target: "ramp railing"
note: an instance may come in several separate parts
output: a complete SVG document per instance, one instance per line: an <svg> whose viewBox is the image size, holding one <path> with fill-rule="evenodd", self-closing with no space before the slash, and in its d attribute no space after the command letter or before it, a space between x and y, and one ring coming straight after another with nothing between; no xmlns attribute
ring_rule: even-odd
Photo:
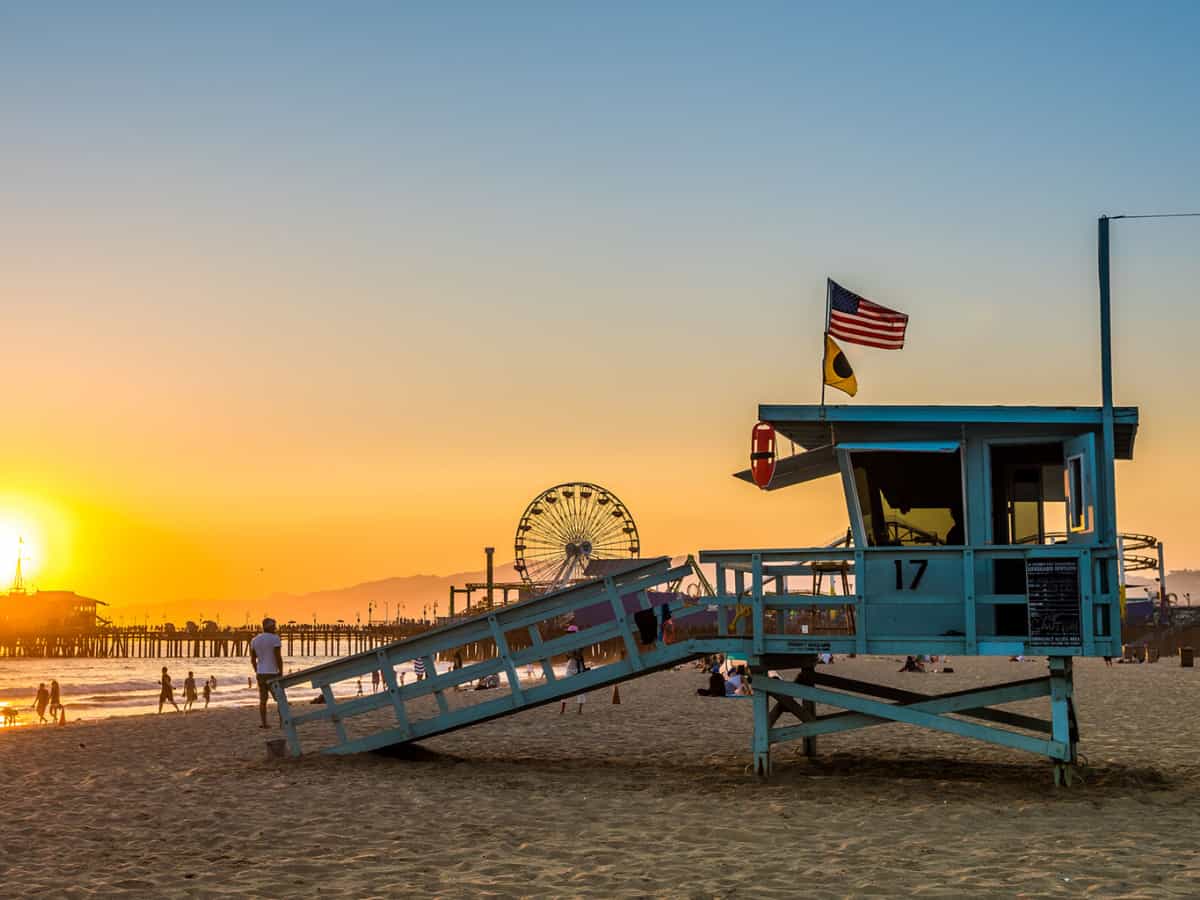
<svg viewBox="0 0 1200 900"><path fill-rule="evenodd" d="M659 641L644 649L637 639L636 613L652 608L646 590L690 573L688 566L672 567L666 557L647 561L618 575L596 579L438 628L417 636L280 678L273 686L291 755L302 754L300 726L324 722L332 727L314 749L327 753L353 753L422 739L582 693L675 664L709 650L705 641L690 640L669 644ZM569 655L613 638L623 638L624 652L620 659L566 678L556 675L552 658ZM495 656L439 674L434 660L467 644L491 640L495 646ZM546 639L542 632L560 632L565 616L602 604L611 614L593 625ZM485 700L459 693L483 677L503 674L508 690ZM383 691L349 696L334 691L374 672L382 673ZM322 701L311 710L297 712L289 692L301 687L319 689ZM423 664L426 678L401 685L396 667L418 661ZM539 666L543 680L536 684L522 683L518 672L527 666ZM623 598L638 596L638 611L627 612ZM691 607L671 611L678 619L705 607ZM430 707L430 696L435 704L431 715L418 716ZM312 741L306 728L305 744Z"/></svg>

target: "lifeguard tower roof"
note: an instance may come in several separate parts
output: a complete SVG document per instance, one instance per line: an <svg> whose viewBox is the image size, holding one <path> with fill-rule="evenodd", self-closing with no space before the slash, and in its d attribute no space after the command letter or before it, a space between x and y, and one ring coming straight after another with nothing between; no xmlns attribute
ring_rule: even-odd
<svg viewBox="0 0 1200 900"><path fill-rule="evenodd" d="M928 441L933 451L940 442L961 440L967 430L995 437L1031 438L1041 435L1100 433L1103 424L1101 407L1039 406L995 406L895 405L878 406L760 404L759 419L772 425L778 433L808 452L787 456L781 453L769 491L838 473L836 448L851 449L857 444L904 441L908 449L915 449L915 442ZM1137 407L1117 407L1114 411L1116 459L1132 460L1138 424ZM735 473L735 477L753 483L750 469Z"/></svg>

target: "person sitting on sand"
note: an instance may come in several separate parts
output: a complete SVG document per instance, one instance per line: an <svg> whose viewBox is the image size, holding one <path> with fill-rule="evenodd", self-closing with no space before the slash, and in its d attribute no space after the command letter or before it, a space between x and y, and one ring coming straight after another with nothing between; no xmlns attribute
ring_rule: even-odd
<svg viewBox="0 0 1200 900"><path fill-rule="evenodd" d="M924 672L925 670L923 665L917 661L916 656L908 655L903 666L898 672Z"/></svg>
<svg viewBox="0 0 1200 900"><path fill-rule="evenodd" d="M193 671L189 670L188 674L185 680L184 687L185 694L184 713L189 712L197 699L197 690Z"/></svg>
<svg viewBox="0 0 1200 900"><path fill-rule="evenodd" d="M714 665L710 671L707 689L697 689L697 694L701 696L718 697L725 697L725 681L721 674L718 666Z"/></svg>
<svg viewBox="0 0 1200 900"><path fill-rule="evenodd" d="M207 680L204 683L202 691L204 700L204 709L208 708L212 692L212 688L211 681Z"/></svg>
<svg viewBox="0 0 1200 900"><path fill-rule="evenodd" d="M46 720L46 713L47 707L50 701L50 695L44 682L39 685L34 704L30 707L36 709L39 716L39 721L44 723Z"/></svg>
<svg viewBox="0 0 1200 900"><path fill-rule="evenodd" d="M738 670L733 670L724 683L724 691L726 697L736 696L742 687L743 681L741 674Z"/></svg>
<svg viewBox="0 0 1200 900"><path fill-rule="evenodd" d="M262 632L251 641L251 662L258 680L261 729L267 729L266 712L271 683L279 678L283 671L281 640L276 633L276 621L267 616L262 623Z"/></svg>
<svg viewBox="0 0 1200 900"><path fill-rule="evenodd" d="M174 700L172 679L169 674L166 666L162 666L160 683L161 687L158 708L158 714L162 713L164 703L168 702L174 707L176 711L181 711L179 707Z"/></svg>

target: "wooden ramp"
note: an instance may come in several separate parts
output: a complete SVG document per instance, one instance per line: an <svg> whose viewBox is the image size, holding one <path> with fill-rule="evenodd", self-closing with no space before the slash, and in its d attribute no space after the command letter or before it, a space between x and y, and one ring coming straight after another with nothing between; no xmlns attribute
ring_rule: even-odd
<svg viewBox="0 0 1200 900"><path fill-rule="evenodd" d="M273 685L290 751L295 757L304 752L346 754L400 745L471 726L664 669L710 651L708 641L657 642L645 648L638 643L636 612L652 608L647 590L683 577L691 571L688 565L672 568L667 558L633 562L625 571L507 606L403 640L283 677ZM555 672L552 660L615 638L624 639L624 657L566 678ZM495 644L495 656L436 675L435 658L451 658L458 647L489 640ZM419 662L430 677L400 685L396 668ZM575 612L587 609L599 623L573 632L564 630ZM299 711L297 689L318 689L325 702ZM373 672L381 673L383 690L356 695L359 683L365 678L368 692ZM502 687L486 691L470 690L479 679L499 675ZM541 674L535 683L520 681L520 672L533 665ZM637 596L638 611L628 612L622 598ZM672 609L676 620L704 607ZM594 608L603 606L612 616L597 617ZM304 702L313 696L304 690Z"/></svg>
<svg viewBox="0 0 1200 900"><path fill-rule="evenodd" d="M787 592L785 572L763 562L767 554L808 563L853 550L818 548L795 551L722 551L708 554L718 566L715 593L699 604L671 605L671 616L684 640L639 640L638 618L658 630L648 590L680 579L692 571L689 564L672 568L667 558L633 562L629 568L285 677L273 684L291 755L309 752L344 754L401 746L613 685L713 652L745 660L754 676L753 770L762 778L770 775L772 745L802 739L806 755L814 755L818 736L890 723L902 723L1044 755L1054 763L1056 781L1071 782L1078 735L1074 712L1071 656L1050 656L1046 676L933 696L816 672L817 653L837 644L864 647L861 617L849 616L850 632L841 636L790 632L786 624L793 611L862 603L862 598ZM556 672L553 661L613 639L623 643L622 657L568 677ZM453 659L457 649L473 644L493 645L495 655L439 674L434 659ZM1048 696L1052 715L1046 721L997 706ZM689 618L717 607L715 632L692 638ZM419 662L430 677L401 685L397 673ZM771 676L771 670L800 669L794 683ZM472 691L477 680L494 676L500 687ZM906 646L887 640L879 650L906 652ZM297 706L312 699L311 689L319 689L323 704ZM373 673L382 677L382 690L370 691ZM780 718L790 713L799 723L780 725ZM776 584L777 594L763 591L768 581ZM727 586L727 573L735 575L733 591ZM521 671L537 676L520 681ZM566 630L572 620L584 627Z"/></svg>

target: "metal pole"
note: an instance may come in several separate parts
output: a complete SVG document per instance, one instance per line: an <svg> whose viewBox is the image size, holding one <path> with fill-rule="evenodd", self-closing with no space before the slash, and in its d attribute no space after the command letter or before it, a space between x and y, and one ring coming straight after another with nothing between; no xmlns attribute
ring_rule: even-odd
<svg viewBox="0 0 1200 900"><path fill-rule="evenodd" d="M1159 579L1159 591L1160 609L1164 618L1164 622L1168 611L1168 598L1164 556L1164 545L1160 540L1157 544Z"/></svg>
<svg viewBox="0 0 1200 900"><path fill-rule="evenodd" d="M832 280L827 277L827 292L826 315L822 341L821 370L821 385L820 418L824 418L826 387L826 371L828 348L828 341L831 312L831 292Z"/></svg>
<svg viewBox="0 0 1200 900"><path fill-rule="evenodd" d="M493 608L494 570L494 547L485 547L486 561L486 603L489 610Z"/></svg>
<svg viewBox="0 0 1200 900"><path fill-rule="evenodd" d="M1100 295L1100 323L1102 398L1102 430L1104 462L1102 467L1107 514L1104 518L1100 535L1102 544L1116 546L1115 443L1111 333L1110 296L1109 221L1108 216L1101 216L1098 221L1098 268Z"/></svg>

